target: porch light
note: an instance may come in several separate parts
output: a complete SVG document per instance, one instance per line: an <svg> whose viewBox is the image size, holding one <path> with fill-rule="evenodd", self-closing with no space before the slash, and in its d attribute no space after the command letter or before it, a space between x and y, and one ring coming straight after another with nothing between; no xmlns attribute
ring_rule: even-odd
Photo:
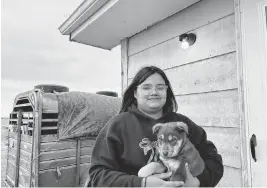
<svg viewBox="0 0 267 188"><path fill-rule="evenodd" d="M179 40L181 43L181 48L186 49L190 46L194 44L196 40L196 35L192 33L186 34L186 33L179 36Z"/></svg>

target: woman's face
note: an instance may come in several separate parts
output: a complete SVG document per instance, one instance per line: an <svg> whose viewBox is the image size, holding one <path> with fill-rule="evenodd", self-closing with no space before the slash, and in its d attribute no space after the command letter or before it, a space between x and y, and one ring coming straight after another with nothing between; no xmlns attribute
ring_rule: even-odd
<svg viewBox="0 0 267 188"><path fill-rule="evenodd" d="M148 77L144 82L137 86L137 89L135 90L134 97L136 98L137 102L138 109L147 113L154 113L158 112L162 110L162 108L166 102L167 91L167 87L164 80L161 76L160 74L156 73Z"/></svg>

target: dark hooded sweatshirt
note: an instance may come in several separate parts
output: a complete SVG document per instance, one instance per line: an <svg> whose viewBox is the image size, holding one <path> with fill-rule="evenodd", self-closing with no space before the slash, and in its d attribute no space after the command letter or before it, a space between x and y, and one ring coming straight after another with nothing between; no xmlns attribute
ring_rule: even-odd
<svg viewBox="0 0 267 188"><path fill-rule="evenodd" d="M148 138L151 142L156 141L156 135L153 135L152 128L156 123L175 122L181 121L187 124L189 132L189 138L199 152L204 161L206 166L204 172L197 177L200 182L200 186L211 187L216 186L223 174L224 168L223 170L222 159L213 143L207 140L206 132L187 117L183 115L172 112L164 114L162 117L156 120L149 117L139 111L136 107L132 106L128 111L120 114L112 118L100 132L96 140L91 159L91 166L89 170L90 181L88 186L99 187L141 187L142 178L137 176L139 170L146 165L150 157L152 150L147 151L146 156L143 148L139 144L144 138Z"/></svg>

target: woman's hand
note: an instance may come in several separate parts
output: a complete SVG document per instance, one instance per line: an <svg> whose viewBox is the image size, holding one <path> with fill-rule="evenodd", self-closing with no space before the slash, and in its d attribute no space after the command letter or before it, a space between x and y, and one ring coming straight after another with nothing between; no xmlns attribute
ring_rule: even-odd
<svg viewBox="0 0 267 188"><path fill-rule="evenodd" d="M185 166L187 178L185 181L185 182L183 186L186 187L199 187L200 185L200 184L199 180L195 177L194 178L190 172L188 165L188 163L186 163Z"/></svg>
<svg viewBox="0 0 267 188"><path fill-rule="evenodd" d="M184 184L184 182L180 181L166 181L162 180L171 177L172 173L172 172L165 172L167 173L155 174L150 176L145 179L145 178L142 180L147 182L142 182L142 184L146 187L177 187L182 187Z"/></svg>
<svg viewBox="0 0 267 188"><path fill-rule="evenodd" d="M141 168L138 173L138 177L146 177L150 176L154 174L160 174L166 171L166 167L161 163L157 162L152 162L148 164Z"/></svg>

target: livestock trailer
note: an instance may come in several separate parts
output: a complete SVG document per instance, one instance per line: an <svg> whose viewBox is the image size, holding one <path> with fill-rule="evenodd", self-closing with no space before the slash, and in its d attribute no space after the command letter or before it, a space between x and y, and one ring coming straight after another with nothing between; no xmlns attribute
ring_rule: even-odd
<svg viewBox="0 0 267 188"><path fill-rule="evenodd" d="M6 179L6 184L11 187L83 187L88 177L88 171L90 164L90 157L97 133L98 133L108 120L118 112L120 104L120 99L115 97L79 92L69 92L67 88L60 86L46 86L40 85L31 90L17 95L14 101L13 110L10 114L9 124Z"/></svg>

